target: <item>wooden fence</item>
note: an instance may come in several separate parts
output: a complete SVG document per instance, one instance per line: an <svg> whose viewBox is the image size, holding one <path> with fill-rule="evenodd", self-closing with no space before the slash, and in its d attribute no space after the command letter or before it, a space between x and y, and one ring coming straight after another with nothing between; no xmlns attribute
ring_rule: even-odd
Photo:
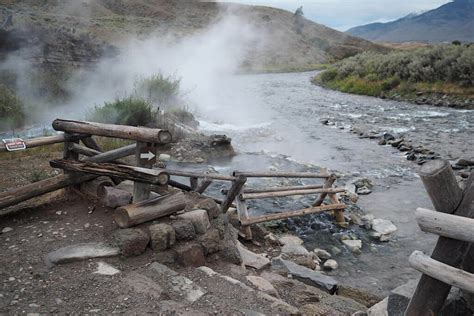
<svg viewBox="0 0 474 316"><path fill-rule="evenodd" d="M415 213L417 222L421 230L440 236L431 257L426 255L419 251L414 251L409 258L410 265L414 268L423 273L421 278L405 313L410 316L429 315L438 315L446 300L452 286L474 293L474 218L474 172L470 176L463 191L459 188L454 174L449 163L443 160L437 160L425 164L420 171L420 176L429 195L436 211L418 208Z"/></svg>

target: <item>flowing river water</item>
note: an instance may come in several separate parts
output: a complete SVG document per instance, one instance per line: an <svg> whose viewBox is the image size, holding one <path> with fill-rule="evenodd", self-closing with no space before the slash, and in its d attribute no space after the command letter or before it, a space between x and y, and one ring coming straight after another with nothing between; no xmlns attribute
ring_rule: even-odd
<svg viewBox="0 0 474 316"><path fill-rule="evenodd" d="M305 245L309 250L316 247L327 248L336 246L344 251L336 257L341 267L331 273L346 284L363 288L379 294L385 294L393 288L419 275L408 266L408 256L414 250L421 250L430 254L437 238L419 230L414 219L414 210L418 207L432 208L430 201L416 172L419 167L406 159L405 155L392 146L378 146L376 140L363 139L348 131L351 126L376 132L388 132L405 137L438 153L444 158L474 157L474 112L470 111L411 104L337 92L315 86L309 81L317 72L301 73L248 75L234 76L230 88L223 88L216 98L220 105L218 111L202 111L201 129L208 133L224 133L232 137L238 155L230 161L213 162L213 167L224 174L235 170L308 170L312 165L324 167L342 174L339 185L352 177L368 177L376 182L373 193L360 197L358 204L365 212L374 214L378 218L390 219L398 228L395 238L387 243L375 242L362 237L364 243L361 255L355 255L344 249L339 239L344 232L335 228L328 219L319 215L291 222L296 226L294 230L305 240ZM299 200L288 199L283 203L251 204L250 213L272 212L282 206L295 206ZM334 125L324 126L320 119L329 119ZM352 229L354 234L360 237L363 233Z"/></svg>

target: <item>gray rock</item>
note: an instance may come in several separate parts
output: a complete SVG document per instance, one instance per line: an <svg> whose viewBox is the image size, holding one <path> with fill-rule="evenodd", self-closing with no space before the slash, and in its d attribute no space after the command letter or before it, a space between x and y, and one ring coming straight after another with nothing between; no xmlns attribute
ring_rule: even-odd
<svg viewBox="0 0 474 316"><path fill-rule="evenodd" d="M317 255L317 257L321 259L326 260L331 258L331 254L327 251L323 249L317 248L312 251Z"/></svg>
<svg viewBox="0 0 474 316"><path fill-rule="evenodd" d="M117 269L111 265L104 262L98 262L98 266L96 271L92 272L95 274L111 276L116 274L120 273L120 270Z"/></svg>
<svg viewBox="0 0 474 316"><path fill-rule="evenodd" d="M4 228L3 228L1 232L3 233L7 233L11 231L12 231L14 230L10 227L6 227Z"/></svg>
<svg viewBox="0 0 474 316"><path fill-rule="evenodd" d="M272 284L268 281L261 277L257 276L247 276L246 278L249 283L257 289L263 292L276 297L279 297L278 293Z"/></svg>
<svg viewBox="0 0 474 316"><path fill-rule="evenodd" d="M363 224L364 228L369 229L373 228L372 227L373 219L374 221L375 217L373 214L366 214L361 217L361 220Z"/></svg>
<svg viewBox="0 0 474 316"><path fill-rule="evenodd" d="M360 253L361 251L362 245L362 241L360 240L342 240L342 243L351 251L355 253Z"/></svg>
<svg viewBox="0 0 474 316"><path fill-rule="evenodd" d="M387 310L388 298L385 298L385 299L378 303L374 305L370 308L367 311L367 315L370 316L387 316L389 315Z"/></svg>
<svg viewBox="0 0 474 316"><path fill-rule="evenodd" d="M270 260L267 258L259 254L257 254L249 250L245 247L239 242L237 240L237 248L239 252L242 262L245 266L254 268L258 270L262 269L270 264Z"/></svg>
<svg viewBox="0 0 474 316"><path fill-rule="evenodd" d="M389 240L392 234L397 231L397 227L389 220L381 219L374 219L372 223L372 230L377 234L373 235L377 237L382 241L386 241Z"/></svg>
<svg viewBox="0 0 474 316"><path fill-rule="evenodd" d="M367 195L373 192L368 188L364 186L365 187L361 187L357 189L357 194L360 195Z"/></svg>
<svg viewBox="0 0 474 316"><path fill-rule="evenodd" d="M183 266L190 266L197 267L205 265L204 251L202 246L200 244L193 242L188 242L183 244L178 245L175 249L177 256L177 262Z"/></svg>
<svg viewBox="0 0 474 316"><path fill-rule="evenodd" d="M177 241L178 240L191 240L195 238L196 236L196 232L193 223L189 220L181 219L183 220L178 220L171 223L171 225L175 231Z"/></svg>
<svg viewBox="0 0 474 316"><path fill-rule="evenodd" d="M296 236L292 235L284 235L279 237L279 242L283 245L301 245L305 242L302 239Z"/></svg>
<svg viewBox="0 0 474 316"><path fill-rule="evenodd" d="M281 252L289 255L304 256L309 254L308 250L304 247L302 245L294 244L293 244L289 243L291 244L286 244L281 248Z"/></svg>
<svg viewBox="0 0 474 316"><path fill-rule="evenodd" d="M219 231L214 228L212 228L209 230L204 234L199 237L199 241L203 248L205 256L215 253L219 251L223 248L220 237Z"/></svg>
<svg viewBox="0 0 474 316"><path fill-rule="evenodd" d="M389 315L398 315L403 316L405 311L416 288L419 280L412 280L392 290L387 299L387 311Z"/></svg>
<svg viewBox="0 0 474 316"><path fill-rule="evenodd" d="M178 215L177 217L181 219L185 219L190 221L193 223L196 233L200 234L204 234L210 227L210 223L208 214L206 210L200 209L199 210L195 210L187 212L183 214Z"/></svg>
<svg viewBox="0 0 474 316"><path fill-rule="evenodd" d="M136 256L141 254L145 251L150 239L148 235L140 229L132 228L127 229L120 229L114 232L113 239L115 243L121 250L122 255L127 256Z"/></svg>
<svg viewBox="0 0 474 316"><path fill-rule="evenodd" d="M178 297L184 297L185 300L190 303L193 303L206 294L206 291L204 290L189 279L183 276L163 265L155 262L150 265L150 269L156 273L160 275L160 277L168 280L164 285L168 286L171 293Z"/></svg>
<svg viewBox="0 0 474 316"><path fill-rule="evenodd" d="M174 245L176 240L175 233L173 227L167 224L162 223L160 224L151 225L149 228L151 243L152 249L161 251L169 248Z"/></svg>
<svg viewBox="0 0 474 316"><path fill-rule="evenodd" d="M220 209L216 202L213 199L209 198L204 198L201 196L200 198L193 206L194 209L202 209L206 210L210 219L217 218L217 217L220 213Z"/></svg>
<svg viewBox="0 0 474 316"><path fill-rule="evenodd" d="M85 243L74 245L67 246L59 249L48 254L46 260L49 265L54 264L59 264L83 260L86 260L92 258L98 258L116 256L120 254L120 248L116 247L113 247L102 242L95 242L91 243Z"/></svg>
<svg viewBox="0 0 474 316"><path fill-rule="evenodd" d="M275 268L279 270L283 270L288 273L292 275L293 278L306 284L312 286L322 289L332 294L336 293L337 287L337 281L331 277L323 274L320 272L311 270L311 269L298 265L290 261L279 258L274 258L272 261L272 268Z"/></svg>
<svg viewBox="0 0 474 316"><path fill-rule="evenodd" d="M326 270L334 270L338 268L338 264L336 260L330 259L326 261L325 261L323 265L323 268Z"/></svg>
<svg viewBox="0 0 474 316"><path fill-rule="evenodd" d="M101 200L104 205L111 208L114 208L130 204L132 200L133 197L131 193L124 190L119 189L109 186L104 186L103 189L103 194Z"/></svg>

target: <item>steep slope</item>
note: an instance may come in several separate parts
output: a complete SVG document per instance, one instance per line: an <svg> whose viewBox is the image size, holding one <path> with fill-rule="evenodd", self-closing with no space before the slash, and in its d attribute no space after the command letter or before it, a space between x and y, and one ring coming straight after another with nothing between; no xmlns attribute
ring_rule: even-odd
<svg viewBox="0 0 474 316"><path fill-rule="evenodd" d="M374 23L349 29L346 33L373 41L400 42L416 41L425 42L450 42L456 40L466 42L470 42L474 41L474 0L455 0L436 9L417 15L409 15L396 21L385 23Z"/></svg>
<svg viewBox="0 0 474 316"><path fill-rule="evenodd" d="M101 41L110 46L131 38L145 38L151 34L179 38L199 32L224 16L232 15L239 17L240 23L250 25L262 38L248 48L248 55L243 66L251 70L294 70L314 68L316 64L331 62L366 50L383 51L388 49L365 40L353 37L307 20L303 18L301 30L297 32L294 13L267 7L194 1L134 0L114 1L110 0L66 1L44 1L40 4L36 1L14 1L0 0L0 4L4 4L0 10L4 17L13 16L13 31L21 30L35 38L48 38L43 42L47 46L50 41L58 41L52 47L61 46L61 40L71 41L71 37L90 38L96 42ZM46 36L43 34L54 34L58 32L73 34L69 36ZM40 56L47 61L49 56ZM46 54L44 48L40 54Z"/></svg>

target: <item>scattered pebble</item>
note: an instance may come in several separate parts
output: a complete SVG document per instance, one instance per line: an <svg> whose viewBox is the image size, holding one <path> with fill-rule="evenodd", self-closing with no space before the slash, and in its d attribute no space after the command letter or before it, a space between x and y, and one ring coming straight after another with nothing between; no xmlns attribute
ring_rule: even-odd
<svg viewBox="0 0 474 316"><path fill-rule="evenodd" d="M14 228L8 227L4 227L6 228L3 228L1 232L3 233L7 233L14 230L12 229Z"/></svg>

